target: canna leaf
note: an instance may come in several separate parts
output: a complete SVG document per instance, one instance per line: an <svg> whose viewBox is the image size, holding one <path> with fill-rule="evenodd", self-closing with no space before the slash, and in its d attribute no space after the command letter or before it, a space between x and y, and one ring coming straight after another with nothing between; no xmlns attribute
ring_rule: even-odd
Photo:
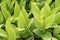
<svg viewBox="0 0 60 40"><path fill-rule="evenodd" d="M58 40L56 38L52 37L52 40Z"/></svg>
<svg viewBox="0 0 60 40"><path fill-rule="evenodd" d="M55 0L55 7L56 7L60 6L60 0Z"/></svg>
<svg viewBox="0 0 60 40"><path fill-rule="evenodd" d="M20 12L20 8L17 2L15 4L14 13L14 17L18 17Z"/></svg>
<svg viewBox="0 0 60 40"><path fill-rule="evenodd" d="M50 15L51 15L50 11L51 13L51 10L48 4L46 2L45 5L41 10L40 15L41 17L39 18L45 18L49 16Z"/></svg>
<svg viewBox="0 0 60 40"><path fill-rule="evenodd" d="M7 10L5 5L2 5L1 8L2 13L5 19L6 20L11 17L10 13L7 11L9 10Z"/></svg>
<svg viewBox="0 0 60 40"><path fill-rule="evenodd" d="M58 12L55 16L55 23L59 24L60 22L60 12Z"/></svg>
<svg viewBox="0 0 60 40"><path fill-rule="evenodd" d="M54 2L50 5L51 9L53 9L55 8L55 2Z"/></svg>
<svg viewBox="0 0 60 40"><path fill-rule="evenodd" d="M9 0L6 0L6 3L10 8L11 4L11 0L7 1Z"/></svg>
<svg viewBox="0 0 60 40"><path fill-rule="evenodd" d="M22 9L25 20L26 24L24 25L28 26L30 22L29 16L24 7Z"/></svg>
<svg viewBox="0 0 60 40"><path fill-rule="evenodd" d="M46 1L48 5L49 4L53 1L51 0L48 0Z"/></svg>
<svg viewBox="0 0 60 40"><path fill-rule="evenodd" d="M51 40L52 35L51 34L50 32L46 32L43 36L42 34L42 38L45 40Z"/></svg>
<svg viewBox="0 0 60 40"><path fill-rule="evenodd" d="M20 5L21 9L23 6L24 8L26 4L26 0L20 0Z"/></svg>
<svg viewBox="0 0 60 40"><path fill-rule="evenodd" d="M8 34L8 40L16 40L16 33L14 29L11 25L11 21L12 17L11 19L9 18L6 22L6 30Z"/></svg>
<svg viewBox="0 0 60 40"><path fill-rule="evenodd" d="M38 29L34 29L33 32L40 37L43 35L43 31Z"/></svg>
<svg viewBox="0 0 60 40"><path fill-rule="evenodd" d="M32 2L31 5L31 11L33 14L35 18L39 18L40 19L39 15L40 17L40 10L36 4Z"/></svg>
<svg viewBox="0 0 60 40"><path fill-rule="evenodd" d="M43 30L43 23L37 19L34 19L34 20L36 27L37 28L41 30Z"/></svg>
<svg viewBox="0 0 60 40"><path fill-rule="evenodd" d="M4 22L3 21L3 16L1 10L0 12L0 23Z"/></svg>
<svg viewBox="0 0 60 40"><path fill-rule="evenodd" d="M52 15L52 13L55 14L60 10L60 7L58 7L54 8L51 12Z"/></svg>
<svg viewBox="0 0 60 40"><path fill-rule="evenodd" d="M58 35L60 33L59 29L60 31L60 26L56 25L58 26L54 28L54 35Z"/></svg>
<svg viewBox="0 0 60 40"><path fill-rule="evenodd" d="M54 22L55 18L55 14L52 14L52 15L46 18L44 22L44 24L46 29L50 27L51 27L51 26Z"/></svg>
<svg viewBox="0 0 60 40"><path fill-rule="evenodd" d="M33 32L44 40L51 40L51 33L49 32L43 33L43 31L41 30L36 29L34 30L33 31Z"/></svg>
<svg viewBox="0 0 60 40"><path fill-rule="evenodd" d="M22 11L20 11L18 22L18 28L24 28L25 26L25 19Z"/></svg>
<svg viewBox="0 0 60 40"><path fill-rule="evenodd" d="M0 36L3 37L8 37L6 32L2 29L0 29Z"/></svg>

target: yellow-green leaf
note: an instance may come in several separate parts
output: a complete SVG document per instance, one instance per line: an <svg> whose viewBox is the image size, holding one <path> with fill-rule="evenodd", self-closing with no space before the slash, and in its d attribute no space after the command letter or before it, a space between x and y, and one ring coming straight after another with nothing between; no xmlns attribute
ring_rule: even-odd
<svg viewBox="0 0 60 40"><path fill-rule="evenodd" d="M20 8L17 2L15 4L14 13L14 17L18 17L20 12Z"/></svg>
<svg viewBox="0 0 60 40"><path fill-rule="evenodd" d="M5 19L6 20L11 17L11 16L8 10L7 10L5 5L2 5L1 8L2 13Z"/></svg>
<svg viewBox="0 0 60 40"><path fill-rule="evenodd" d="M53 14L51 15L45 19L44 24L46 29L50 27L51 27L51 26L54 22L55 18L55 14Z"/></svg>
<svg viewBox="0 0 60 40"><path fill-rule="evenodd" d="M25 26L25 17L24 19L23 11L20 11L18 22L18 28L24 28Z"/></svg>
<svg viewBox="0 0 60 40"><path fill-rule="evenodd" d="M0 10L0 23L4 22L3 21L3 16Z"/></svg>
<svg viewBox="0 0 60 40"><path fill-rule="evenodd" d="M35 18L39 18L40 19L39 15L40 17L40 10L36 4L37 3L31 2L31 11L33 14Z"/></svg>
<svg viewBox="0 0 60 40"><path fill-rule="evenodd" d="M9 18L6 22L6 30L8 34L8 40L16 40L16 33L14 29L11 25L11 19Z"/></svg>
<svg viewBox="0 0 60 40"><path fill-rule="evenodd" d="M50 14L51 10L48 4L46 2L45 5L41 10L40 15L43 19L44 18L48 17L51 13Z"/></svg>

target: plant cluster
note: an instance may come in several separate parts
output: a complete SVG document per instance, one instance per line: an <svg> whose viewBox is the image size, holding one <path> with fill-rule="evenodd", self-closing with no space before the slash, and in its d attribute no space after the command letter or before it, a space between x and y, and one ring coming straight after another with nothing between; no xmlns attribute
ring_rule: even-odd
<svg viewBox="0 0 60 40"><path fill-rule="evenodd" d="M0 0L0 40L60 40L60 0Z"/></svg>

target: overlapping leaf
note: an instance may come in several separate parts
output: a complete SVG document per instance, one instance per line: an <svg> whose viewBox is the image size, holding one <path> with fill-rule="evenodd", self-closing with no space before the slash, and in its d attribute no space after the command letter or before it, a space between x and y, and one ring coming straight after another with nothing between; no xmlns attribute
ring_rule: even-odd
<svg viewBox="0 0 60 40"><path fill-rule="evenodd" d="M16 34L14 29L11 25L11 19L8 19L6 22L6 30L8 34L8 40L16 40Z"/></svg>

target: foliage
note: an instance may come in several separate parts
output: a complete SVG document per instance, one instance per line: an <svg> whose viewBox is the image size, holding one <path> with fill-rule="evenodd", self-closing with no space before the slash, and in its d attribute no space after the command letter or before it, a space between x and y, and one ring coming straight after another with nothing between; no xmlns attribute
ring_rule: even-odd
<svg viewBox="0 0 60 40"><path fill-rule="evenodd" d="M60 40L60 0L0 0L0 40L39 40L37 39L42 40Z"/></svg>

